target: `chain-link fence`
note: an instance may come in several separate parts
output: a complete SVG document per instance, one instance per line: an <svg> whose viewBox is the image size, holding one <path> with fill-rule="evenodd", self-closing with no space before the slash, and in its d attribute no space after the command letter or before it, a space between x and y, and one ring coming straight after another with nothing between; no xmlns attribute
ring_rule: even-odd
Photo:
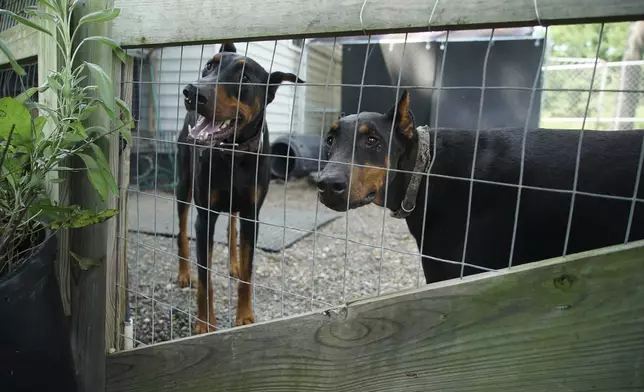
<svg viewBox="0 0 644 392"><path fill-rule="evenodd" d="M602 130L619 129L619 122L631 122L634 128L644 128L644 98L641 90L644 85L644 61L635 61L609 62L591 59L570 59L550 58L543 68L544 86L541 121L540 126L550 128L577 129L595 129ZM591 94L587 111L588 94ZM624 117L623 113L633 113Z"/></svg>

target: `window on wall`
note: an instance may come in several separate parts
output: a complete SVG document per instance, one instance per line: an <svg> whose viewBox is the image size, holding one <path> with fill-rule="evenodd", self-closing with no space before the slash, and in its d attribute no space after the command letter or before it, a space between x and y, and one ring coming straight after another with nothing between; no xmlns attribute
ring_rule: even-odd
<svg viewBox="0 0 644 392"><path fill-rule="evenodd" d="M38 67L37 63L31 63L27 64L21 64L27 75L21 77L10 68L5 68L0 71L0 98L5 97L15 97L30 88L38 86ZM32 96L31 100L35 102L39 99L37 93Z"/></svg>

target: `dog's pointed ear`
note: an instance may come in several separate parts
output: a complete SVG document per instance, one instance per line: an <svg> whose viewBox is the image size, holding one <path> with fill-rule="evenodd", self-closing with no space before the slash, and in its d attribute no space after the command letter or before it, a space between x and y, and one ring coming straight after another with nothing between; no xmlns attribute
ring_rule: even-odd
<svg viewBox="0 0 644 392"><path fill-rule="evenodd" d="M233 52L233 53L237 52L236 46L232 43L225 43L220 46L219 52Z"/></svg>
<svg viewBox="0 0 644 392"><path fill-rule="evenodd" d="M270 74L268 82L269 86L267 92L267 104L271 103L274 100L276 92L278 88L282 82L287 81L294 83L304 83L306 82L295 75L291 73L286 73L277 71Z"/></svg>
<svg viewBox="0 0 644 392"><path fill-rule="evenodd" d="M387 114L388 119L394 121L395 119L396 130L406 137L411 139L413 137L414 123L413 115L409 108L410 98L408 90L405 89L397 104L390 109Z"/></svg>

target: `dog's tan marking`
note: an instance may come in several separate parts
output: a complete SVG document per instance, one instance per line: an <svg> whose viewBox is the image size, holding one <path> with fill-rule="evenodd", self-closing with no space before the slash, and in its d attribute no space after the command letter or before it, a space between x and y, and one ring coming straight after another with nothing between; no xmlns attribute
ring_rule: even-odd
<svg viewBox="0 0 644 392"><path fill-rule="evenodd" d="M251 324L255 322L254 315L252 309L252 289L250 283L252 270L250 272L252 251L253 244L246 241L245 242L242 236L241 256L240 281L238 284L238 300L236 318L236 326Z"/></svg>
<svg viewBox="0 0 644 392"><path fill-rule="evenodd" d="M386 157L383 166L367 162L362 166L352 168L352 181L349 196L350 200L353 201L363 200L370 192L376 192L376 198L374 202L376 205L383 206L384 202L383 197L383 190L386 180L386 170L388 166L388 161Z"/></svg>
<svg viewBox="0 0 644 392"><path fill-rule="evenodd" d="M230 276L240 280L240 265L238 257L237 246L237 227L238 213L235 213L231 216L228 228L228 244L229 252L230 268L229 272Z"/></svg>

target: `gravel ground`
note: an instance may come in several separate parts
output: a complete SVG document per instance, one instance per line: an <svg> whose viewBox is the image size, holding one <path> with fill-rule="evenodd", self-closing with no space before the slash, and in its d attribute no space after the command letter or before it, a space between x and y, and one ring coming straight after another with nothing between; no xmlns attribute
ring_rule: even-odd
<svg viewBox="0 0 644 392"><path fill-rule="evenodd" d="M302 313L344 303L349 300L417 287L419 280L419 260L415 243L403 221L391 218L388 211L374 205L369 205L343 216L302 239L280 253L270 253L257 249L255 258L253 278L254 288L254 306L256 321L263 321ZM179 289L175 283L177 268L177 247L175 238L141 234L129 232L128 255L130 302L134 325L135 345L153 343L192 335L196 310L196 289ZM217 329L230 328L234 321L236 301L236 282L228 278L227 247L216 242L213 263L213 280ZM265 204L280 208L285 204L291 209L327 208L318 202L315 188L305 179L288 182L288 186L278 182L272 182ZM383 215L385 215L384 251L381 259L381 242ZM195 243L191 240L191 260L196 274ZM349 236L346 242L347 220ZM232 307L228 305L232 293Z"/></svg>

